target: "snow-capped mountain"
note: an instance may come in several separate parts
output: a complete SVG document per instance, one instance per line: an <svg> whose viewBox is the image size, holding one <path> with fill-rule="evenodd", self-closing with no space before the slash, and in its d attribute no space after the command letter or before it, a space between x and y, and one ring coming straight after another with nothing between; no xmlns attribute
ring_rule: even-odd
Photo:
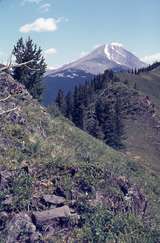
<svg viewBox="0 0 160 243"><path fill-rule="evenodd" d="M44 104L49 104L52 98L52 102L56 95L58 90L62 89L66 92L69 90L74 88L74 86L80 83L84 83L86 79L90 78L94 75L101 74L107 69L111 69L115 71L118 71L132 69L137 69L145 66L146 64L133 54L124 48L122 44L118 43L112 43L108 45L103 45L99 47L94 50L89 54L69 64L63 66L55 70L51 70L47 72L44 78L44 85L46 88L44 94Z"/></svg>

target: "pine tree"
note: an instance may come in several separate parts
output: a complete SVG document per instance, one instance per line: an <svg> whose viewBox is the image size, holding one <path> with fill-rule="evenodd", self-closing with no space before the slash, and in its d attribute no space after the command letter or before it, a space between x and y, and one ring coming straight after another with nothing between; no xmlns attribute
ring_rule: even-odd
<svg viewBox="0 0 160 243"><path fill-rule="evenodd" d="M104 103L104 119L103 128L104 136L104 140L106 144L113 147L115 142L114 139L114 125L113 116L114 110L112 106L106 103L105 105Z"/></svg>
<svg viewBox="0 0 160 243"><path fill-rule="evenodd" d="M98 121L96 120L95 119L94 129L93 130L93 134L90 134L97 138L101 140L104 140L104 133L101 126L100 126Z"/></svg>
<svg viewBox="0 0 160 243"><path fill-rule="evenodd" d="M77 127L82 128L83 126L83 112L81 107L81 103L80 101L81 97L79 95L79 88L76 86L74 90L73 99L73 111L72 115L73 121Z"/></svg>
<svg viewBox="0 0 160 243"><path fill-rule="evenodd" d="M133 88L137 90L137 83L135 81L134 86Z"/></svg>
<svg viewBox="0 0 160 243"><path fill-rule="evenodd" d="M44 73L45 73L46 69L46 65L45 60L42 54L42 49L35 44L33 42L31 38L30 37L25 41L24 42L23 38L20 38L17 43L14 47L13 51L13 55L15 56L17 65L18 64L33 60L27 65L25 65L21 67L17 67L13 69L13 77L19 82L25 85L25 86L32 96L40 101L43 90L43 89L41 81Z"/></svg>
<svg viewBox="0 0 160 243"><path fill-rule="evenodd" d="M63 115L66 115L66 102L63 90L60 89L58 92L57 96L55 101L59 108L59 109Z"/></svg>
<svg viewBox="0 0 160 243"><path fill-rule="evenodd" d="M66 110L66 117L71 120L72 120L73 108L73 97L71 92L68 92L66 96L65 96Z"/></svg>
<svg viewBox="0 0 160 243"><path fill-rule="evenodd" d="M124 128L122 114L122 103L121 99L119 95L116 95L115 109L114 118L114 146L112 146L118 149L122 148L123 146L123 142Z"/></svg>

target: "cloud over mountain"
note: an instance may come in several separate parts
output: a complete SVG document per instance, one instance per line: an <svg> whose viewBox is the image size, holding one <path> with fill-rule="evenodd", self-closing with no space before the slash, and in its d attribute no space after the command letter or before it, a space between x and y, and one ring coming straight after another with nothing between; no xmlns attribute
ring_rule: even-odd
<svg viewBox="0 0 160 243"><path fill-rule="evenodd" d="M61 22L61 18L57 19L53 18L39 18L37 19L33 22L32 23L28 23L20 27L20 32L24 33L35 32L52 32L57 30L58 28L58 23Z"/></svg>
<svg viewBox="0 0 160 243"><path fill-rule="evenodd" d="M50 49L46 49L44 52L44 53L46 56L53 55L57 53L57 50L54 48L48 48Z"/></svg>
<svg viewBox="0 0 160 243"><path fill-rule="evenodd" d="M146 56L142 58L142 62L143 61L149 64L152 64L157 61L160 61L160 53L154 53L156 54Z"/></svg>

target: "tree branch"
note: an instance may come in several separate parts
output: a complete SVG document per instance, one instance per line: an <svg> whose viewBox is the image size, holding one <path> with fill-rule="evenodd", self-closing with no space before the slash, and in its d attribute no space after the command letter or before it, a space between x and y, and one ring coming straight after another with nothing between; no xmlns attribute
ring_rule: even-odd
<svg viewBox="0 0 160 243"><path fill-rule="evenodd" d="M1 115L14 111L18 109L18 107L16 107L2 112L0 114Z"/></svg>
<svg viewBox="0 0 160 243"><path fill-rule="evenodd" d="M10 64L4 67L0 68L0 72L7 70L12 68L21 67L33 62L35 60L31 60L23 63L17 64L11 64L13 65Z"/></svg>
<svg viewBox="0 0 160 243"><path fill-rule="evenodd" d="M10 95L8 96L7 97L0 100L0 102L3 102L7 100L12 96Z"/></svg>
<svg viewBox="0 0 160 243"><path fill-rule="evenodd" d="M40 69L34 69L26 65L25 65L29 70L34 71L40 71Z"/></svg>

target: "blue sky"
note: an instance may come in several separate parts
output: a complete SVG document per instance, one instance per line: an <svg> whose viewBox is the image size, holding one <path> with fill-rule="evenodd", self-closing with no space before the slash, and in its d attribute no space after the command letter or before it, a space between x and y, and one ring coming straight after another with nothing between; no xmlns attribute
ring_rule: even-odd
<svg viewBox="0 0 160 243"><path fill-rule="evenodd" d="M0 27L1 31L0 46L0 61L4 60L8 57L14 43L16 43L17 39L22 36L26 38L30 36L41 46L44 51L49 66L55 66L67 63L78 58L82 55L92 50L96 45L114 42L120 42L128 49L140 57L146 56L150 59L150 56L160 58L160 0L101 0L2 0L0 7Z"/></svg>

